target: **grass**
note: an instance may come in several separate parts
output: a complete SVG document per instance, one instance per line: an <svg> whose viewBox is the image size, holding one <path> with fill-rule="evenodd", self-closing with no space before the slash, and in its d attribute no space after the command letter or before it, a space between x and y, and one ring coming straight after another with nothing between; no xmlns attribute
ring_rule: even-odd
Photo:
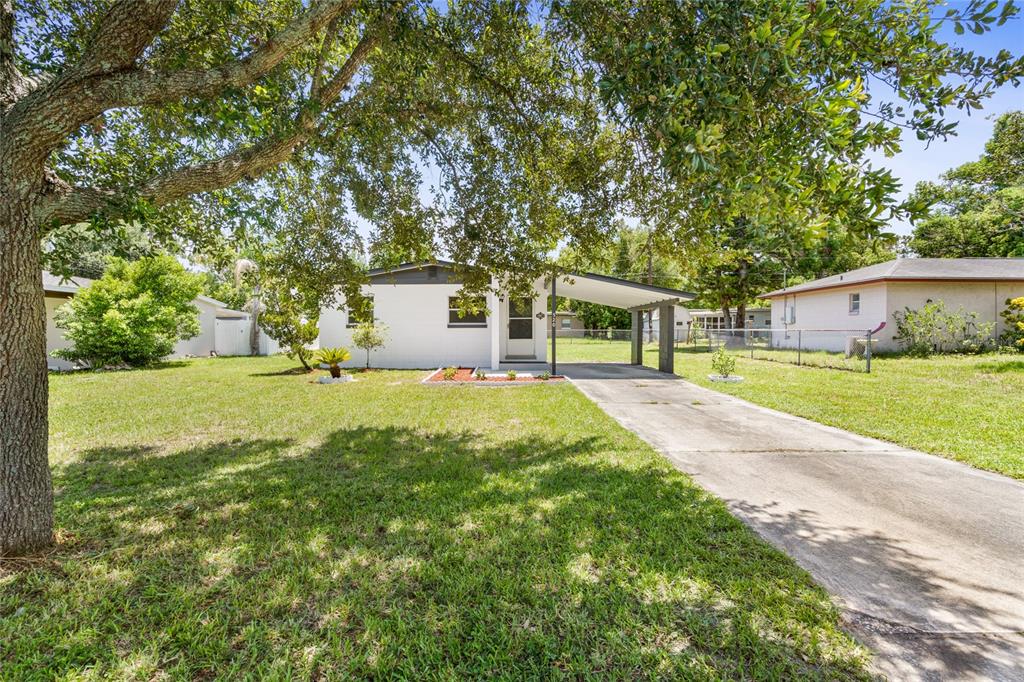
<svg viewBox="0 0 1024 682"><path fill-rule="evenodd" d="M966 463L976 467L1024 480L1024 359L1022 355L937 356L926 359L888 356L874 357L872 373L813 368L738 356L736 373L746 378L739 384L712 383L706 377L712 372L709 353L679 348L676 355L675 372L697 384L737 396L771 408ZM609 361L628 362L629 342L578 340L571 344L558 340L559 361ZM657 345L645 345L644 364L657 367Z"/></svg>
<svg viewBox="0 0 1024 682"><path fill-rule="evenodd" d="M60 545L46 557L0 565L0 668L5 679L522 678L848 679L865 677L866 653L839 629L837 609L805 573L730 516L722 505L566 384L494 388L420 385L423 372L372 372L344 385L316 385L281 358L203 359L166 369L51 377L51 443Z"/></svg>

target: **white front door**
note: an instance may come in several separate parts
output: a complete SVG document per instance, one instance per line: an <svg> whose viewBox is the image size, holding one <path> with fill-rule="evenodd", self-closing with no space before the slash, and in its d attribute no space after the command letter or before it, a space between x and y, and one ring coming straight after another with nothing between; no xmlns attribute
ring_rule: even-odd
<svg viewBox="0 0 1024 682"><path fill-rule="evenodd" d="M522 298L509 298L508 310L506 357L510 359L528 359L536 357L534 338L533 302L529 296Z"/></svg>

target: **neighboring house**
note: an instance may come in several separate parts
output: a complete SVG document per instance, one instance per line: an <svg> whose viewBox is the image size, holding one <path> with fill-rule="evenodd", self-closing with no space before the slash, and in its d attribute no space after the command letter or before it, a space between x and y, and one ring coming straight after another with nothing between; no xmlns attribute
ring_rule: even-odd
<svg viewBox="0 0 1024 682"><path fill-rule="evenodd" d="M208 356L214 353L221 355L248 354L248 314L230 309L224 303L205 296L198 296L193 302L199 312L200 333L195 337L178 342L170 358L178 358L186 356ZM46 312L46 331L48 368L61 370L69 369L74 365L66 360L53 357L51 352L71 345L55 323L55 311L81 289L89 286L93 280L87 278L77 277L62 282L60 278L44 270L42 274ZM244 322L245 353L236 353L239 347L223 345L230 336L220 329L221 325L239 322ZM276 352L274 342L261 335L261 351Z"/></svg>
<svg viewBox="0 0 1024 682"><path fill-rule="evenodd" d="M691 311L684 306L680 305L674 306L673 325L674 328L673 337L675 341L685 341L691 324L692 324ZM645 341L654 341L659 339L660 335L660 317L659 310L652 310L649 323L646 314L643 319L643 325Z"/></svg>
<svg viewBox="0 0 1024 682"><path fill-rule="evenodd" d="M848 330L860 333L886 325L874 335L879 350L897 350L895 313L907 308L918 309L930 301L942 301L948 309L977 313L980 322L995 323L995 337L1005 331L1001 314L1008 298L1024 296L1024 258L971 258L949 259L913 258L895 260L812 281L764 294L760 297L770 300L774 326L784 329L785 333L773 334L773 343L781 346L792 345L796 330L831 330L827 332L804 334L803 347L837 351L846 350L849 335L834 330Z"/></svg>
<svg viewBox="0 0 1024 682"><path fill-rule="evenodd" d="M455 302L461 288L452 262L405 263L397 268L371 270L362 294L372 299L372 318L388 328L386 346L371 355L373 366L393 368L432 368L451 365L492 368L549 362L547 352L551 321L548 309L550 278L536 280L531 297L517 298L490 293L480 302L484 312L460 317ZM630 358L622 361L639 361L640 312L656 308L667 310L666 321L671 324L676 303L694 298L687 292L640 284L602 275L570 273L558 276L554 287L557 296L631 310L634 332ZM352 343L352 329L360 321L350 314L342 299L336 308L323 308L319 321L319 347L345 346L351 350L353 356L346 366L361 366L366 358ZM670 342L662 351L661 368L669 367L673 361ZM556 332L562 323L556 314L555 326Z"/></svg>
<svg viewBox="0 0 1024 682"><path fill-rule="evenodd" d="M586 330L583 322L574 311L568 310L557 310L555 317L555 324L556 334L558 338L580 338L584 336Z"/></svg>
<svg viewBox="0 0 1024 682"><path fill-rule="evenodd" d="M689 313L695 324L699 324L703 329L726 329L734 327L734 321L726 318L721 310L707 309L691 309ZM763 329L771 326L771 308L767 307L747 308L746 314L745 329Z"/></svg>

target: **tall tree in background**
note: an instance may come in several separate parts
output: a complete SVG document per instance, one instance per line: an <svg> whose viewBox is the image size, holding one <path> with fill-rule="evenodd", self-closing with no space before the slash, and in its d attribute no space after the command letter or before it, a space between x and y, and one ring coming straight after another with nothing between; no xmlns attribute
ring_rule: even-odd
<svg viewBox="0 0 1024 682"><path fill-rule="evenodd" d="M708 227L743 216L763 224L787 216L870 232L903 211L892 175L864 163L869 149L896 150L902 125L926 139L951 133L944 110L979 106L995 85L1018 77L1022 62L1005 53L984 59L935 39L943 21L984 31L1016 14L1012 6L973 0L942 14L937 1L846 0L841 2L780 3L773 0L553 0L535 5L507 0L474 0L438 9L424 0L269 0L256 4L200 0L0 0L0 368L0 554L28 552L52 540L52 491L46 457L47 403L43 291L40 279L41 241L53 230L83 222L101 226L171 213L194 240L246 223L276 188L280 163L333 174L351 209L373 224L370 252L384 260L441 249L479 267L462 273L468 289L480 293L496 275L501 285L521 291L547 267L547 254L559 244L575 245L580 256L610 243L613 217L621 206L683 250L707 240ZM422 159L439 171L429 206L421 202ZM912 104L909 112L871 97L869 82ZM227 220L191 219L190 211ZM357 294L358 277L341 284Z"/></svg>
<svg viewBox="0 0 1024 682"><path fill-rule="evenodd" d="M943 174L940 183L920 182L910 199L930 207L927 213L916 221L914 232L908 244L910 250L923 257L1024 257L1024 111L1003 113L996 121L991 139L986 144L984 152L978 161L966 163Z"/></svg>

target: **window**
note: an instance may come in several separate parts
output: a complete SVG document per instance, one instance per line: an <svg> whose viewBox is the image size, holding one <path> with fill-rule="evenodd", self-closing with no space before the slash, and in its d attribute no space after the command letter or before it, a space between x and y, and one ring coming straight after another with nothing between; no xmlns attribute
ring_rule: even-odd
<svg viewBox="0 0 1024 682"><path fill-rule="evenodd" d="M571 329L571 320L567 318L563 318L561 321L561 328L564 329Z"/></svg>
<svg viewBox="0 0 1024 682"><path fill-rule="evenodd" d="M474 312L467 310L460 315L459 297L449 297L448 302L448 327L486 327L486 319L485 302L482 297L473 298L468 303L469 308L477 310L479 312Z"/></svg>
<svg viewBox="0 0 1024 682"><path fill-rule="evenodd" d="M368 303L368 310L367 315L362 316L349 308L347 322L347 327L354 327L362 322L367 321L373 322L374 318L374 311L373 296L366 296Z"/></svg>
<svg viewBox="0 0 1024 682"><path fill-rule="evenodd" d="M854 293L849 295L849 314L854 315L859 314L860 310L860 293Z"/></svg>
<svg viewBox="0 0 1024 682"><path fill-rule="evenodd" d="M509 317L508 328L509 330L508 339L533 339L533 321L532 317L533 301L531 298L512 298L509 303Z"/></svg>

